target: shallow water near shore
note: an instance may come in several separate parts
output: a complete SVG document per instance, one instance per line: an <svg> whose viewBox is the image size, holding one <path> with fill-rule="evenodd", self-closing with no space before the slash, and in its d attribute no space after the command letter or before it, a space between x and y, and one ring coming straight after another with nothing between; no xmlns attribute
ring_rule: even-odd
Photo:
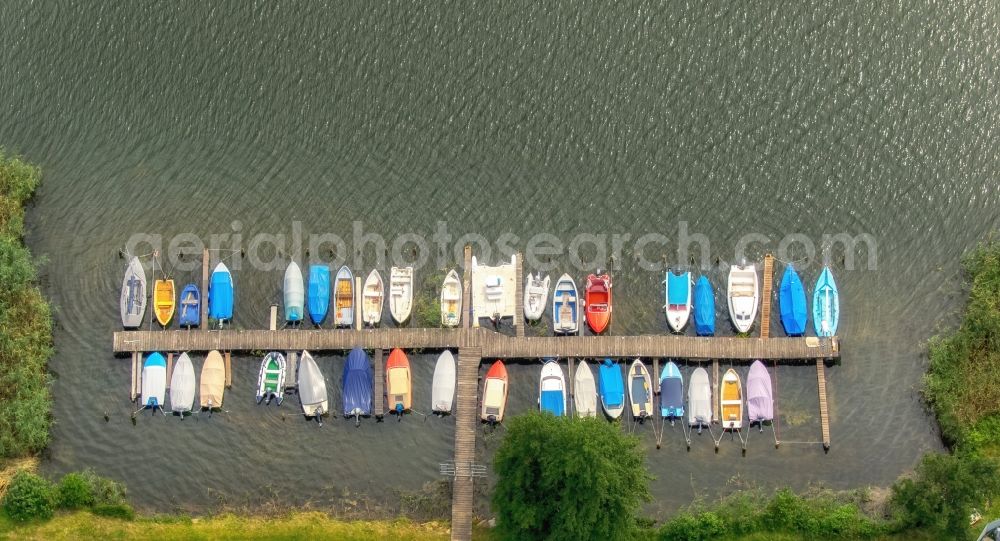
<svg viewBox="0 0 1000 541"><path fill-rule="evenodd" d="M127 483L132 500L142 509L189 512L270 502L322 505L355 493L392 509L405 493L440 479L438 465L451 459L454 419L410 415L399 423L330 419L322 429L297 417L294 396L279 408L253 405L258 358L236 357L224 416L128 420L129 361L111 354L111 333L119 328L117 299L124 262L117 253L134 233L179 236L241 235L247 244L258 233L293 236L292 221L301 221L302 235L333 233L351 240L355 225L391 240L410 232L430 237L443 220L454 239L473 232L492 240L510 232L519 250L536 233L551 233L567 244L579 233L631 235L616 266L613 334L664 333L661 274L639 269L633 241L654 231L675 242L681 225L711 241L708 275L718 291L741 236L757 232L770 240L750 245L746 257L757 260L793 233L818 245L824 234L872 235L878 250L859 250L852 271L836 250L831 263L841 289L842 364L827 369L833 447L824 455L820 440L814 368L784 365L777 371L782 448L754 431L746 457L727 439L717 455L705 434L687 452L679 428L668 429L658 451L649 425L638 427L655 481L650 512L660 517L697 497L711 497L733 479L799 488L815 482L836 488L888 483L941 443L919 397L926 337L954 322L962 297L959 256L999 226L997 10L987 2L960 1L945 5L831 6L820 2L741 9L722 2L668 8L648 3L590 9L573 3L359 7L306 3L141 4L11 3L0 7L0 144L43 166L44 182L27 217L29 247L43 259L42 284L56 311L53 437L43 468L56 473L88 467ZM244 260L236 274L238 327L265 327L270 303L279 303L283 269L264 272ZM538 363L512 365L509 415L536 409ZM412 354L416 410L429 412L434 353ZM786 249L810 291L820 269L819 253L808 259L801 242ZM336 405L344 357L318 355ZM488 464L503 428L480 439L481 461ZM562 271L584 278L565 253L551 257ZM201 272L171 270L180 287ZM721 303L717 316L723 334L730 334ZM364 252L364 274L376 262Z"/></svg>

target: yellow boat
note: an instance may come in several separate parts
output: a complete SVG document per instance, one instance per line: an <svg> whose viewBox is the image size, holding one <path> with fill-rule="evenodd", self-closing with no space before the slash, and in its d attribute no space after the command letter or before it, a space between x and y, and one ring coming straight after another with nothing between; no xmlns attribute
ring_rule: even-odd
<svg viewBox="0 0 1000 541"><path fill-rule="evenodd" d="M154 285L154 310L157 321L164 327L168 326L174 314L175 308L175 286L173 280L155 280Z"/></svg>
<svg viewBox="0 0 1000 541"><path fill-rule="evenodd" d="M724 375L720 387L720 413L719 420L722 425L724 430L741 430L743 421L743 396L741 382L739 376L735 370L729 369Z"/></svg>

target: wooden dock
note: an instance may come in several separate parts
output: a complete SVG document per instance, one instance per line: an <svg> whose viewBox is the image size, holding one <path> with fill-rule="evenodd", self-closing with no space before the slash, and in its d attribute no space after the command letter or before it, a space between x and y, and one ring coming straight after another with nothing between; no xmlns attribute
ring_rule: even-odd
<svg viewBox="0 0 1000 541"><path fill-rule="evenodd" d="M830 445L824 361L840 357L839 338L770 338L770 322L773 257L766 255L764 266L764 289L760 337L700 337L671 335L593 336L582 333L570 336L526 336L523 315L523 265L520 253L515 259L516 275L514 337L480 327L473 317L471 283L471 250L467 245L464 256L462 320L460 328L381 328L315 329L293 328L277 329L277 306L271 306L267 330L209 329L207 317L207 291L209 283L209 251L203 253L202 279L201 328L188 330L122 331L114 332L112 348L116 354L126 354L132 361L130 396L133 402L141 391L141 370L143 353L156 351L168 353L222 351L226 360L227 385L231 384L231 352L288 351L286 386L294 386L296 379L296 353L300 351L345 351L358 347L373 351L374 377L373 415L380 419L385 413L384 388L384 351L396 348L407 350L431 350L452 349L458 351L452 518L452 540L470 540L474 508L473 481L479 467L475 465L478 403L479 369L482 359L534 359L553 356L568 359L570 393L573 397L574 359L610 358L653 358L655 377L659 374L658 359L663 358L681 358L697 362L712 362L713 388L718 388L719 360L751 362L758 360L791 361L815 360L819 387L819 402L824 448L828 450Z"/></svg>

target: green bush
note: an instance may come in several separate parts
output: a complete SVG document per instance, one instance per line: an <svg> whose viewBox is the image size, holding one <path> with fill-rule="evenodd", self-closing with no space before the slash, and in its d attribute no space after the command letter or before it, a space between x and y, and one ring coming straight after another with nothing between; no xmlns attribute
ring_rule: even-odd
<svg viewBox="0 0 1000 541"><path fill-rule="evenodd" d="M132 507L127 504L122 503L120 504L104 504L96 505L91 508L91 512L96 515L113 518L117 518L125 520L133 520L135 517L135 513Z"/></svg>
<svg viewBox="0 0 1000 541"><path fill-rule="evenodd" d="M49 481L33 473L22 470L15 474L3 499L3 507L6 512L13 520L22 522L33 519L46 519L52 516L56 501L55 489Z"/></svg>
<svg viewBox="0 0 1000 541"><path fill-rule="evenodd" d="M94 502L94 498L92 486L88 478L82 474L78 473L69 473L63 476L58 488L60 507L68 509L77 509L91 506Z"/></svg>
<svg viewBox="0 0 1000 541"><path fill-rule="evenodd" d="M94 506L109 505L121 505L127 503L126 497L127 493L126 488L123 484L114 480L100 476L91 470L86 470L79 474L86 479L90 487Z"/></svg>
<svg viewBox="0 0 1000 541"><path fill-rule="evenodd" d="M932 453L924 456L913 477L900 480L892 488L892 505L894 513L901 528L920 528L943 537L948 536L959 540L967 535L968 517L972 508L979 505L994 494L998 482L997 463L971 452L953 454L942 454Z"/></svg>
<svg viewBox="0 0 1000 541"><path fill-rule="evenodd" d="M664 525L660 531L660 539L664 541L705 541L718 539L730 535L723 520L715 513L711 511L696 513L685 512L678 514Z"/></svg>

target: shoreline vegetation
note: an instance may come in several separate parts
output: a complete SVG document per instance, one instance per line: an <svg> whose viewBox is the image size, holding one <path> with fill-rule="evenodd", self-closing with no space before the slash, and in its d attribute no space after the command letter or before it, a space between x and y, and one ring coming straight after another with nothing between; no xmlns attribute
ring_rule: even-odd
<svg viewBox="0 0 1000 541"><path fill-rule="evenodd" d="M37 267L23 241L25 206L30 200L41 179L40 169L16 156L9 157L0 149L0 436L0 459L21 458L37 454L48 445L52 403L46 364L53 353L51 310L36 284Z"/></svg>
<svg viewBox="0 0 1000 541"><path fill-rule="evenodd" d="M989 239L962 258L969 298L957 330L929 340L929 365L923 397L938 420L949 452L927 454L914 470L887 489L860 488L852 491L808 490L798 495L786 489L773 490L743 486L711 503L695 502L661 524L637 516L631 538L644 539L696 540L722 538L793 540L821 538L918 539L973 539L984 522L969 527L969 513L977 508L985 521L1000 516L1000 498L992 502L1000 476L1000 405L996 391L1000 386L1000 244ZM446 519L416 522L403 518L384 520L346 520L313 510L274 515L222 514L200 518L168 515L136 517L126 499L125 486L90 472L68 473L56 485L33 473L39 464L38 453L48 445L52 402L46 365L53 351L51 310L37 286L37 264L24 244L24 208L41 181L41 169L0 149L0 458L4 460L0 476L3 510L0 514L0 536L35 539L65 539L97 537L183 539L193 538L234 539L316 538L321 539L449 539L450 527ZM436 293L425 283L419 292L415 317L430 326L437 325ZM502 524L495 531L476 524L474 538L497 539L515 531ZM418 507L434 508L426 515L446 515L447 506L420 501ZM511 423L529 426L540 421L528 417ZM520 462L516 456L499 457L514 468ZM568 434L576 434L577 422L567 420Z"/></svg>

